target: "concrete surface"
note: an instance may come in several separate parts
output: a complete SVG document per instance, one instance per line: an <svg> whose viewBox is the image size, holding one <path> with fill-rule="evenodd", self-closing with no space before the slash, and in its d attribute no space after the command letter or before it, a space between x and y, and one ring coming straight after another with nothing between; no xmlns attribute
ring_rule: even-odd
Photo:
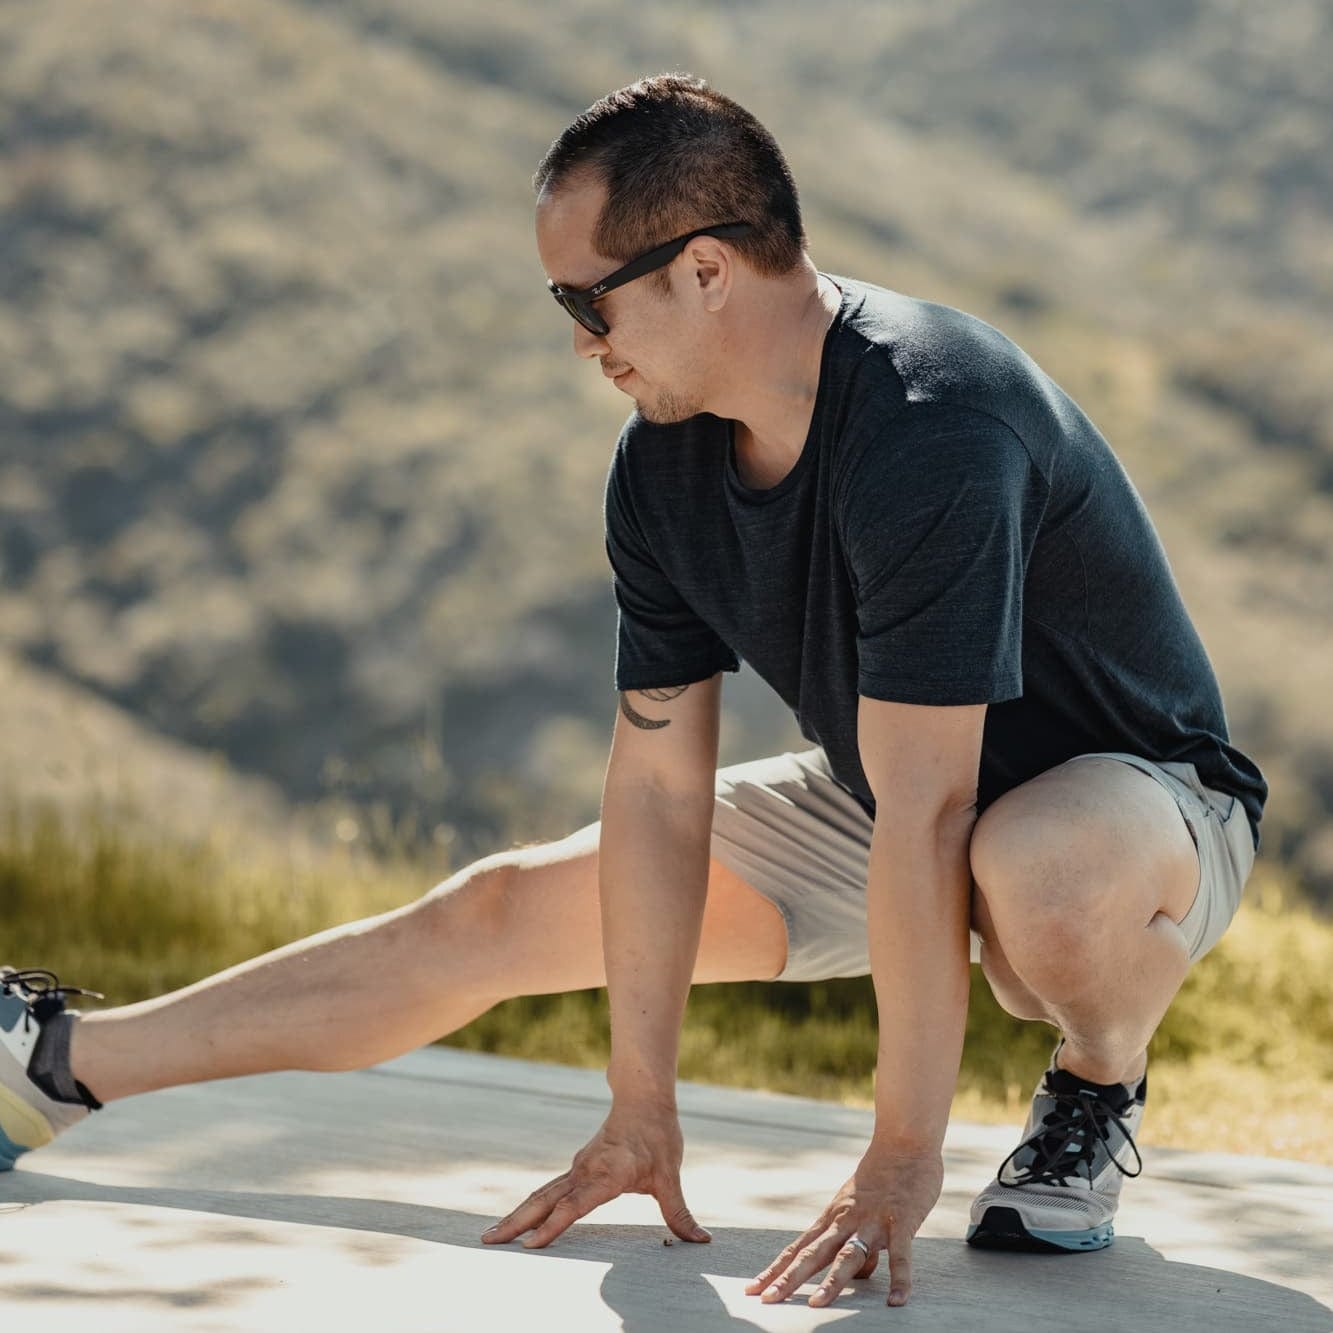
<svg viewBox="0 0 1333 1333"><path fill-rule="evenodd" d="M961 1242L969 1201L1013 1144L1016 1129L953 1125L948 1139L946 1193L915 1246L915 1294L907 1308L887 1309L887 1263L824 1311L805 1305L813 1284L781 1305L763 1306L743 1285L819 1213L867 1144L870 1113L799 1098L681 1085L685 1198L714 1237L711 1245L661 1244L667 1232L652 1198L632 1195L603 1206L545 1250L481 1246L480 1232L559 1172L600 1123L610 1100L601 1073L431 1048L365 1072L335 1075L285 1073L150 1094L104 1110L0 1179L0 1326L54 1331L121 1330L604 1330L674 1333L721 1329L798 1330L833 1327L1011 1331L1056 1330L1333 1330L1333 1170L1269 1160L1147 1149L1145 1176L1128 1183L1113 1248L1089 1255L1033 1256L973 1252Z"/></svg>

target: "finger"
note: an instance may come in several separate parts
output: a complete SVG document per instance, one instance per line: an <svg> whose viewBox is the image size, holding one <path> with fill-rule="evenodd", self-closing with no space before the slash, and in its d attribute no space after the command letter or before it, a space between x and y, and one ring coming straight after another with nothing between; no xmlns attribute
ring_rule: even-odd
<svg viewBox="0 0 1333 1333"><path fill-rule="evenodd" d="M745 1287L746 1294L757 1294L766 1288L771 1280L786 1268L801 1247L813 1233L807 1232L784 1248L774 1261Z"/></svg>
<svg viewBox="0 0 1333 1333"><path fill-rule="evenodd" d="M799 1249L787 1270L777 1276L761 1294L761 1301L768 1303L780 1302L797 1289L811 1275L826 1265L836 1252L839 1237L834 1233L825 1233L812 1243Z"/></svg>
<svg viewBox="0 0 1333 1333"><path fill-rule="evenodd" d="M540 1248L550 1243L577 1220L604 1202L616 1196L619 1191L614 1186L593 1185L573 1188L557 1201L546 1219L533 1234L524 1238L522 1243L525 1248Z"/></svg>
<svg viewBox="0 0 1333 1333"><path fill-rule="evenodd" d="M860 1271L868 1265L872 1272L877 1260L877 1251L872 1250L868 1255L848 1239L838 1252L828 1274L808 1303L813 1306L824 1306L832 1302L852 1279L861 1275Z"/></svg>
<svg viewBox="0 0 1333 1333"><path fill-rule="evenodd" d="M702 1244L711 1240L711 1236L696 1220L686 1204L679 1181L674 1180L658 1192L657 1197L666 1224L681 1239Z"/></svg>
<svg viewBox="0 0 1333 1333"><path fill-rule="evenodd" d="M494 1244L507 1242L545 1219L568 1180L568 1172L537 1189L521 1204L502 1220L483 1232L482 1239L484 1243Z"/></svg>
<svg viewBox="0 0 1333 1333"><path fill-rule="evenodd" d="M801 1249L812 1242L826 1231L826 1224L822 1218L784 1248L771 1264L750 1282L745 1289L748 1294L756 1294L762 1291L776 1275L782 1272L793 1260Z"/></svg>
<svg viewBox="0 0 1333 1333"><path fill-rule="evenodd" d="M893 1306L900 1306L906 1303L911 1291L911 1254L912 1234L909 1229L900 1225L895 1225L890 1232L888 1251L890 1290L887 1303Z"/></svg>

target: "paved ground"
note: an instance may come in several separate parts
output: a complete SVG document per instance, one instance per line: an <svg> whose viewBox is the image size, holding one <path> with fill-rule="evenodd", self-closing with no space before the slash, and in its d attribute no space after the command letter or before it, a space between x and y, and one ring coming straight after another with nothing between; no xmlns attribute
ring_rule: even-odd
<svg viewBox="0 0 1333 1333"><path fill-rule="evenodd" d="M1098 1254L1050 1257L975 1253L960 1242L969 1199L1012 1145L1013 1131L958 1125L949 1133L945 1196L916 1244L916 1296L904 1310L886 1309L887 1265L825 1311L810 1310L803 1295L766 1307L742 1288L825 1204L865 1148L870 1114L804 1099L683 1085L686 1198L715 1239L707 1246L661 1244L667 1233L653 1200L639 1195L609 1203L542 1252L480 1246L480 1232L567 1164L602 1118L609 1098L601 1074L431 1048L367 1072L342 1075L280 1074L154 1094L109 1108L0 1179L0 1326L62 1330L468 1330L617 1330L676 1333L721 1329L804 1330L827 1326L1031 1333L1035 1330L1333 1330L1333 1169L1165 1150L1147 1152L1148 1174L1128 1186L1114 1247Z"/></svg>

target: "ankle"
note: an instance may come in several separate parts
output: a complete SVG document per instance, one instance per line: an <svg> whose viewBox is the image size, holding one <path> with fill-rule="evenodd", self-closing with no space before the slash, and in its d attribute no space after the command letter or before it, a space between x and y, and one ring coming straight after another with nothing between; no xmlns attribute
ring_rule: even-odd
<svg viewBox="0 0 1333 1333"><path fill-rule="evenodd" d="M1066 1038L1057 1050L1055 1061L1056 1067L1090 1082L1105 1085L1115 1084L1136 1085L1146 1073L1147 1054L1145 1049L1128 1059L1117 1053L1079 1045Z"/></svg>
<svg viewBox="0 0 1333 1333"><path fill-rule="evenodd" d="M80 1016L77 1011L62 1011L52 1015L45 1021L32 1053L28 1068L29 1077L51 1099L65 1103L81 1104L90 1110L100 1109L102 1104L73 1073L71 1059L71 1044Z"/></svg>

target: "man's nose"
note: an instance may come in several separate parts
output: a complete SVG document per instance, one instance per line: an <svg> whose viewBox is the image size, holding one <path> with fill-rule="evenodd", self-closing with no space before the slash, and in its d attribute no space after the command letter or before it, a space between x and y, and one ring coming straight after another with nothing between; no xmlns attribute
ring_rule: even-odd
<svg viewBox="0 0 1333 1333"><path fill-rule="evenodd" d="M603 335L593 333L577 321L575 321L573 346L576 355L586 359L602 357L609 349L609 344Z"/></svg>

